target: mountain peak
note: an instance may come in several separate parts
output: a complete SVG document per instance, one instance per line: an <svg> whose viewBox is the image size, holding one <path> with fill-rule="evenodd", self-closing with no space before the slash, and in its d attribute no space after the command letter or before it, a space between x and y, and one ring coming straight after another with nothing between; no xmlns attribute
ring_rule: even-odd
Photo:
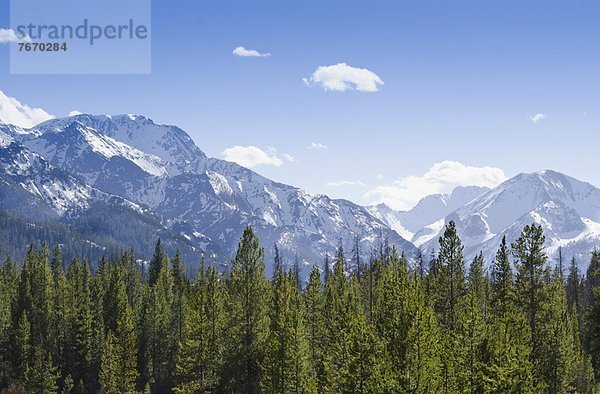
<svg viewBox="0 0 600 394"><path fill-rule="evenodd" d="M141 115L124 114L111 116L103 115L80 114L69 117L49 120L35 127L41 133L62 131L72 123L77 122L100 133L147 153L154 155L166 161L184 167L189 165L199 159L205 159L206 155L197 147L191 137L184 131L176 126L155 124L151 119Z"/></svg>
<svg viewBox="0 0 600 394"><path fill-rule="evenodd" d="M476 186L458 186L449 193L440 193L427 196L421 199L414 208L408 211L395 211L383 204L369 207L369 211L393 229L397 231L400 235L415 242L418 240L422 242L427 239L427 235L434 235L434 229L438 230L439 224L447 215L489 190L488 188Z"/></svg>
<svg viewBox="0 0 600 394"><path fill-rule="evenodd" d="M516 239L525 225L536 223L542 226L546 234L546 245L549 253L554 253L559 246L579 258L594 248L588 245L598 243L600 235L593 230L600 226L600 190L592 185L556 171L547 169L531 173L521 173L504 182L495 188L483 194L445 218L446 224L450 219L455 221L461 238L465 247L465 257L469 260L482 249L488 262L492 260L502 236L506 236L510 243ZM426 247L434 247L435 235Z"/></svg>

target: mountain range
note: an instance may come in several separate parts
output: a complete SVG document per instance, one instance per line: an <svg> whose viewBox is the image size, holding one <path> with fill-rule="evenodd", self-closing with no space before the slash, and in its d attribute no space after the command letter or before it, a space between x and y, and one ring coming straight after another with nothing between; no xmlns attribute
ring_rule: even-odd
<svg viewBox="0 0 600 394"><path fill-rule="evenodd" d="M368 208L372 214L393 228L409 240L425 254L430 254L435 251L439 238L443 233L445 225L451 220L456 223L458 232L465 248L464 253L466 260L470 261L481 251L488 265L493 261L502 237L506 236L508 243L517 239L524 226L533 223L541 225L546 237L546 250L551 262L556 263L561 249L563 259L575 258L583 269L587 266L592 251L600 246L600 188L552 170L545 170L534 173L521 173L492 189L476 187L458 187L450 194L439 194L425 197L411 211L394 211L384 205L372 206ZM563 261L564 267L569 262Z"/></svg>
<svg viewBox="0 0 600 394"><path fill-rule="evenodd" d="M540 223L546 232L548 252L553 259L560 247L567 258L574 256L585 265L592 249L600 245L600 189L552 170L517 175L493 189L472 186L456 188L452 193L427 196L409 211L395 211L384 205L364 207L343 199L334 199L270 180L240 165L205 155L188 134L176 126L160 125L143 116L125 115L111 116L83 115L53 119L27 130L0 122L0 209L13 215L13 219L37 228L60 224L86 248L74 248L74 253L97 255L120 248L134 248L142 259L149 258L154 240L160 236L172 254L178 248L191 265L197 264L202 254L216 263L224 263L234 255L239 237L246 226L252 225L265 248L266 262L272 261L274 245L278 245L288 264L297 258L305 275L313 264L321 265L325 254L334 254L340 244L349 253L357 239L361 258L365 261L372 255L374 246L385 241L396 246L412 259L421 251L427 253L433 251L446 223L454 219L465 246L465 256L470 259L481 250L489 263L502 236L511 241L517 238L522 227L532 222Z"/></svg>
<svg viewBox="0 0 600 394"><path fill-rule="evenodd" d="M68 118L51 120L27 130L9 125L1 125L0 174L6 192L0 203L2 209L33 218L41 216L75 224L101 204L110 204L119 210L147 216L149 221L159 219L156 233L167 232L174 248L185 240L192 245L198 261L202 252L219 261L225 261L234 255L239 237L246 226L252 226L265 248L266 260L271 262L275 243L290 264L297 258L305 274L314 263L321 264L326 253L334 254L340 244L347 250L351 250L355 238L359 240L362 257L367 260L374 242L385 239L412 257L417 249L363 207L346 200L338 200L322 195L308 193L298 188L273 181L237 164L206 156L183 130L173 126L158 125L148 118L130 115L110 116L80 115ZM127 246L127 238L117 240ZM24 195L13 200L8 196ZM105 221L110 222L110 215L106 215Z"/></svg>

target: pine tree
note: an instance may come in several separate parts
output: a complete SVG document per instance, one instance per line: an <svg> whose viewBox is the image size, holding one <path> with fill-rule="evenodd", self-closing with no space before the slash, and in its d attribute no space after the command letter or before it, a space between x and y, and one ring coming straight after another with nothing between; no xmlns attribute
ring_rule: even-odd
<svg viewBox="0 0 600 394"><path fill-rule="evenodd" d="M57 381L57 376L56 369L52 363L51 356L44 354L43 349L39 346L35 346L32 363L25 371L25 378L24 385L26 393L32 393L47 394L56 393L58 388L56 383Z"/></svg>
<svg viewBox="0 0 600 394"><path fill-rule="evenodd" d="M262 385L267 392L285 392L289 378L290 368L288 357L289 348L287 330L287 320L289 313L291 293L291 285L280 267L273 280L273 291L272 304L270 308L271 314L269 336L267 340L267 349L263 366L262 381Z"/></svg>
<svg viewBox="0 0 600 394"><path fill-rule="evenodd" d="M173 276L171 272L167 258L162 259L162 264L154 285L150 287L148 294L149 297L147 307L146 317L148 320L148 345L150 354L152 371L151 384L152 390L161 392L169 390L172 384L172 379L174 371L176 346L175 345L178 332L174 332L171 325L173 321L172 315L173 289Z"/></svg>
<svg viewBox="0 0 600 394"><path fill-rule="evenodd" d="M347 280L344 265L343 251L340 246L335 264L334 263L333 271L325 287L325 309L327 316L325 327L325 340L327 345L331 345L335 341L338 334L345 329L352 316L359 312L360 308L360 299L359 294L352 293Z"/></svg>
<svg viewBox="0 0 600 394"><path fill-rule="evenodd" d="M310 354L302 315L301 294L296 282L295 275L291 272L287 275L281 270L274 280L271 314L271 327L267 344L267 350L263 364L262 385L266 392L303 392L314 391L316 387L313 372L310 365Z"/></svg>
<svg viewBox="0 0 600 394"><path fill-rule="evenodd" d="M461 382L458 369L464 361L464 349L462 339L459 334L459 313L465 304L465 282L463 252L463 247L457 233L455 223L450 220L443 235L439 240L440 247L437 259L430 275L429 282L433 306L439 319L443 342L443 347L441 352L443 388L443 392L452 392L459 389Z"/></svg>
<svg viewBox="0 0 600 394"><path fill-rule="evenodd" d="M217 339L212 338L211 327L211 322L208 309L207 283L204 277L203 268L199 274L201 278L193 290L194 298L185 320L184 338L179 346L177 359L176 376L177 385L173 391L177 393L184 393L207 392L212 390L218 385L218 369L215 363L215 356L212 351L213 347L212 341Z"/></svg>
<svg viewBox="0 0 600 394"><path fill-rule="evenodd" d="M384 265L381 270L377 288L378 297L375 308L373 321L377 329L378 336L382 339L390 359L392 370L402 374L406 366L406 353L409 346L408 340L408 334L411 324L410 307L407 303L409 299L409 283L408 272L405 257L399 258L393 248L388 264Z"/></svg>
<svg viewBox="0 0 600 394"><path fill-rule="evenodd" d="M312 354L310 350L309 339L304 312L303 299L297 276L289 275L289 279L292 283L292 287L289 312L289 316L287 320L287 329L289 340L289 354L291 362L291 372L288 386L291 392L299 393L304 392L316 392L317 388L317 383L315 371L311 362L312 358Z"/></svg>
<svg viewBox="0 0 600 394"><path fill-rule="evenodd" d="M587 321L586 326L586 346L591 358L593 367L595 371L596 379L600 380L600 249L593 252L591 261L587 271L587 281L589 286L590 298L589 305L586 312Z"/></svg>
<svg viewBox="0 0 600 394"><path fill-rule="evenodd" d="M304 320L306 324L310 354L311 364L316 373L317 381L322 391L324 384L324 364L325 328L325 309L323 291L319 269L313 266L308 281L304 297Z"/></svg>
<svg viewBox="0 0 600 394"><path fill-rule="evenodd" d="M275 279L281 270L284 270L284 266L282 257L280 255L279 249L276 243L274 246L273 276L272 274L273 279Z"/></svg>
<svg viewBox="0 0 600 394"><path fill-rule="evenodd" d="M100 372L102 356L104 345L105 334L104 317L104 306L103 304L105 291L102 277L98 275L92 280L90 293L91 295L92 325L91 352L90 371L92 378L88 383L87 391L95 392L99 389L98 378Z"/></svg>
<svg viewBox="0 0 600 394"><path fill-rule="evenodd" d="M566 287L568 308L570 309L575 308L578 323L579 327L581 325L583 301L582 298L582 281L578 266L574 256L571 260L569 267L569 274L568 274Z"/></svg>
<svg viewBox="0 0 600 394"><path fill-rule="evenodd" d="M125 291L123 287L119 286L117 305L117 324L115 334L115 347L117 351L119 372L118 372L120 392L126 392L131 390L134 386L137 375L136 366L136 337L134 327L133 317L131 307L127 300Z"/></svg>
<svg viewBox="0 0 600 394"><path fill-rule="evenodd" d="M534 363L530 360L531 346L531 337L528 324L525 317L520 311L515 310L495 317L492 324L488 326L488 339L486 351L489 355L484 374L484 392L497 393L543 393L542 387L536 386L534 375Z"/></svg>
<svg viewBox="0 0 600 394"><path fill-rule="evenodd" d="M459 381L459 387L468 392L473 393L480 393L484 391L483 370L486 355L484 346L486 341L485 332L485 324L481 301L482 294L478 294L480 287L475 284L484 276L480 273L474 272L470 272L469 279L470 287L464 307L461 309L458 341L460 342L455 345L459 356L457 360L461 364L455 372ZM480 261L476 261L476 271L479 270Z"/></svg>
<svg viewBox="0 0 600 394"><path fill-rule="evenodd" d="M331 269L330 265L329 256L326 252L323 265L323 270L324 282L327 283L331 274Z"/></svg>
<svg viewBox="0 0 600 394"><path fill-rule="evenodd" d="M19 287L19 272L13 259L6 259L0 273L0 383L1 387L8 385L11 373L10 367L14 360L12 360L15 335L13 329L15 326L12 319L16 317L11 316L11 309L16 303L17 288Z"/></svg>
<svg viewBox="0 0 600 394"><path fill-rule="evenodd" d="M112 331L109 331L104 342L99 379L100 385L105 392L110 393L122 393L119 378L120 367L119 358L119 350L116 344L116 339ZM129 388L133 389L133 384L131 384Z"/></svg>
<svg viewBox="0 0 600 394"><path fill-rule="evenodd" d="M351 315L345 326L338 334L336 339L326 355L325 367L326 379L325 392L352 392L359 393L382 392L392 392L394 385L390 365L385 353L383 344L379 340L373 327L367 321L363 313L359 312ZM358 291L358 284L351 284L350 294Z"/></svg>
<svg viewBox="0 0 600 394"><path fill-rule="evenodd" d="M66 311L65 322L66 331L65 340L65 351L64 374L70 374L75 382L88 380L92 378L90 368L91 364L92 340L92 319L90 293L90 275L89 268L86 261L80 264L77 260L73 260L68 269L67 276L67 304L71 307Z"/></svg>
<svg viewBox="0 0 600 394"><path fill-rule="evenodd" d="M535 224L525 226L520 236L512 246L512 252L516 259L518 269L516 286L518 298L521 309L527 318L530 326L532 351L531 356L535 366L539 363L543 362L542 341L543 340L541 314L544 295L544 276L548 274L545 266L547 257L544 251L544 245L545 239L542 228ZM538 381L542 381L542 375L538 374Z"/></svg>
<svg viewBox="0 0 600 394"><path fill-rule="evenodd" d="M493 311L496 316L503 316L510 309L514 302L514 291L513 274L509 258L510 252L506 242L506 236L503 236L501 243L496 255L492 270L492 295L491 304Z"/></svg>
<svg viewBox="0 0 600 394"><path fill-rule="evenodd" d="M354 268L358 281L361 282L363 269L361 259L361 254L360 239L358 235L355 235L353 241L352 256Z"/></svg>
<svg viewBox="0 0 600 394"><path fill-rule="evenodd" d="M293 269L292 274L293 272L294 279L296 286L300 289L302 289L302 280L301 275L300 260L298 254L296 253L294 261Z"/></svg>
<svg viewBox="0 0 600 394"><path fill-rule="evenodd" d="M562 275L557 267L550 281L542 290L543 297L539 311L540 319L536 327L539 331L540 338L538 348L539 355L536 359L537 376L547 385L548 392L565 392L568 388L568 380L570 369L574 363L576 357L570 325L568 321L568 315L565 286Z"/></svg>
<svg viewBox="0 0 600 394"><path fill-rule="evenodd" d="M171 263L172 263L171 271L173 278L173 297L171 305L171 319L172 317L171 330L173 331L174 339L173 344L176 345L183 340L184 323L185 315L185 299L187 287L187 282L185 274L185 270L179 250L177 250ZM176 346L173 352L177 352Z"/></svg>
<svg viewBox="0 0 600 394"><path fill-rule="evenodd" d="M156 284L160 272L164 264L164 261L166 257L162 244L160 239L158 239L155 245L155 249L154 254L149 264L148 275L148 279L147 277L148 284L152 286Z"/></svg>
<svg viewBox="0 0 600 394"><path fill-rule="evenodd" d="M439 315L441 324L453 332L457 327L458 317L458 312L462 304L466 292L465 285L464 263L463 256L463 247L457 233L455 222L450 221L446 227L444 234L439 240L440 248L438 253L437 262L440 271L432 273L435 288L434 301L434 306L436 311Z"/></svg>
<svg viewBox="0 0 600 394"><path fill-rule="evenodd" d="M439 333L433 310L426 303L419 273L413 273L409 293L408 307L411 318L406 340L408 346L406 350L405 368L400 374L401 383L400 391L414 393L437 393L441 388L440 367L440 354Z"/></svg>
<svg viewBox="0 0 600 394"><path fill-rule="evenodd" d="M270 293L268 283L264 276L264 250L259 247L258 241L251 228L247 227L244 232L238 246L236 257L232 262L230 277L227 283L227 290L225 306L225 313L227 317L227 334L226 343L227 369L223 375L226 391L256 392L260 391L260 383L261 379L260 366L263 361L265 345L269 329L269 321L267 311Z"/></svg>
<svg viewBox="0 0 600 394"><path fill-rule="evenodd" d="M224 308L223 303L224 292L220 276L214 267L209 267L206 273L205 285L206 289L206 301L205 305L208 322L208 338L209 362L210 366L216 375L222 370L223 362L223 331L224 317L223 312Z"/></svg>
<svg viewBox="0 0 600 394"><path fill-rule="evenodd" d="M52 291L53 284L52 275L48 262L49 250L45 242L38 252L33 251L32 255L29 259L29 274L28 283L24 284L29 286L28 292L30 297L30 303L28 308L28 315L31 326L31 340L32 346L40 346L45 349L47 348L47 343L50 337L50 323Z"/></svg>
<svg viewBox="0 0 600 394"><path fill-rule="evenodd" d="M26 311L24 311L19 320L17 328L14 337L14 347L15 351L12 356L14 375L17 377L22 377L29 368L31 358L30 331L30 325Z"/></svg>
<svg viewBox="0 0 600 394"><path fill-rule="evenodd" d="M69 312L68 307L71 303L69 302L67 278L63 269L64 265L62 253L59 247L55 247L53 251L51 262L50 264L53 278L52 285L51 313L50 318L50 325L49 329L51 341L51 346L50 350L52 358L56 363L58 370L62 372L68 370L66 349L67 339L69 332L67 317Z"/></svg>
<svg viewBox="0 0 600 394"><path fill-rule="evenodd" d="M487 305L487 292L486 290L488 286L486 277L484 271L484 261L483 254L481 251L474 259L470 267L468 277L468 290L473 293L475 298L480 303L481 311L483 314Z"/></svg>
<svg viewBox="0 0 600 394"><path fill-rule="evenodd" d="M567 379L569 390L575 389L578 393L590 393L597 392L599 387L597 387L595 378L591 358L584 350L582 344L579 324L575 308L572 308L569 317L571 342L573 347L572 350L572 361L568 369L568 374Z"/></svg>
<svg viewBox="0 0 600 394"><path fill-rule="evenodd" d="M118 278L116 285L117 290L116 309L117 318L116 325L116 330L108 332L103 350L100 377L100 384L105 391L109 393L127 393L135 391L135 384L137 376L136 365L136 340L132 312L131 307L128 302L124 284L122 278Z"/></svg>

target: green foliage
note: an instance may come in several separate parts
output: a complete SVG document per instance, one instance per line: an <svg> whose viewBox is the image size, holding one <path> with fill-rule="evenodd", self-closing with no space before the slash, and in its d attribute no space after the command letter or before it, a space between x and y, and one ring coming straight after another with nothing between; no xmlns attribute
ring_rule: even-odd
<svg viewBox="0 0 600 394"><path fill-rule="evenodd" d="M454 223L449 222L428 271L420 258L415 265L382 241L378 257L363 265L354 248L349 264L341 247L324 275L314 266L303 291L296 268L286 274L280 253L271 284L265 277L264 252L250 227L244 231L228 276L202 264L193 281L188 281L180 252L169 259L160 241L155 244L155 255L148 267L137 262L132 252L123 253L114 261L104 258L91 265L76 259L65 265L63 249L30 246L20 265L8 259L0 271L0 389L12 392L112 393L153 392L311 393L316 392L405 393L519 393L596 392L600 361L600 252L595 252L584 278L573 260L566 281L559 270L550 274L543 248L544 237L540 226L526 226L510 250L504 238L491 267L491 280L487 275L481 253L475 258L465 276L463 248Z"/></svg>
<svg viewBox="0 0 600 394"><path fill-rule="evenodd" d="M536 385L534 379L534 365L531 359L531 337L525 316L519 312L494 317L487 330L487 344L486 351L489 358L484 368L484 392L505 393L531 393L542 392L541 388Z"/></svg>
<svg viewBox="0 0 600 394"><path fill-rule="evenodd" d="M305 328L302 310L302 298L294 273L285 274L281 268L273 281L273 295L272 300L270 333L267 341L265 359L263 363L262 386L266 392L290 392L303 393L316 391L316 385L314 372L311 366L311 354L309 350L309 338Z"/></svg>
<svg viewBox="0 0 600 394"><path fill-rule="evenodd" d="M202 266L193 290L189 311L185 317L183 338L179 345L177 357L176 374L177 386L173 389L177 393L185 393L208 392L213 390L219 385L219 374L222 363L222 325L223 317L222 298L223 294L218 274L214 268L209 268L207 273Z"/></svg>
<svg viewBox="0 0 600 394"><path fill-rule="evenodd" d="M401 391L413 393L429 393L438 392L441 388L441 372L440 353L441 349L439 341L440 334L434 312L431 307L426 305L421 279L418 273L414 273L411 282L408 302L410 317L410 323L406 341L408 346L406 350L405 366L400 375Z"/></svg>
<svg viewBox="0 0 600 394"><path fill-rule="evenodd" d="M264 275L265 266L264 261L264 252L252 230L249 226L244 232L238 246L236 257L232 262L230 276L227 282L225 305L226 324L227 328L225 332L225 368L223 372L223 383L226 391L247 392L259 392L261 385L261 365L265 355L267 339L269 334L269 322L268 309L270 294L269 285Z"/></svg>
<svg viewBox="0 0 600 394"><path fill-rule="evenodd" d="M585 340L587 349L591 357L597 379L600 379L600 251L595 251L592 256L590 265L588 269L587 279L589 290L589 305L586 312L586 336Z"/></svg>
<svg viewBox="0 0 600 394"><path fill-rule="evenodd" d="M500 246L496 254L496 257L492 267L492 290L491 305L495 316L503 316L514 305L515 299L514 279L511 264L509 259L510 255L510 251L507 245L505 236L503 236Z"/></svg>
<svg viewBox="0 0 600 394"><path fill-rule="evenodd" d="M440 317L440 322L445 329L452 332L457 329L458 319L458 313L462 305L466 291L463 254L463 246L457 234L456 226L454 222L450 221L447 226L443 235L439 240L440 247L437 258L436 267L431 274L431 282L433 302L434 308Z"/></svg>
<svg viewBox="0 0 600 394"><path fill-rule="evenodd" d="M57 378L56 369L52 363L50 355L46 355L40 345L34 349L33 359L31 365L26 368L24 376L24 387L26 392L31 393L48 394L57 392Z"/></svg>
<svg viewBox="0 0 600 394"><path fill-rule="evenodd" d="M382 266L378 283L377 292L378 296L374 310L373 320L379 336L382 340L390 361L392 370L401 374L406 368L406 354L409 346L408 335L412 321L412 310L408 271L404 257L399 259L394 249L388 263Z"/></svg>
<svg viewBox="0 0 600 394"><path fill-rule="evenodd" d="M101 367L99 378L101 387L108 393L128 393L135 390L135 382L137 377L136 364L136 340L131 307L128 302L124 284L122 278L118 278L116 285L117 290L116 309L117 320L115 329L108 332L103 349Z"/></svg>
<svg viewBox="0 0 600 394"><path fill-rule="evenodd" d="M382 343L376 334L373 326L367 322L362 312L357 312L347 323L330 347L325 360L325 373L326 379L325 392L337 393L344 392L370 393L387 392L393 389L393 383L391 377L390 365Z"/></svg>
<svg viewBox="0 0 600 394"><path fill-rule="evenodd" d="M326 342L325 321L325 317L326 313L323 290L320 273L318 267L313 267L309 277L304 296L304 320L307 333L308 343L310 353L311 365L316 374L317 384L319 388L323 387L325 382L324 369L324 359Z"/></svg>

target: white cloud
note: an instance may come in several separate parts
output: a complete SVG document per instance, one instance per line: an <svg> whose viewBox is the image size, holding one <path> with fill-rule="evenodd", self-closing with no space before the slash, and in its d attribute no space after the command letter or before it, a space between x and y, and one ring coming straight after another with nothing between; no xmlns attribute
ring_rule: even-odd
<svg viewBox="0 0 600 394"><path fill-rule="evenodd" d="M75 110L71 111L68 114L69 117L80 115L84 114L83 113L79 111Z"/></svg>
<svg viewBox="0 0 600 394"><path fill-rule="evenodd" d="M530 115L529 114L529 118L533 123L537 123L542 120L546 118L546 115L545 115L541 113L536 113L538 114Z"/></svg>
<svg viewBox="0 0 600 394"><path fill-rule="evenodd" d="M329 182L328 181L327 186L332 187L344 187L349 186L354 187L358 186L359 187L368 187L368 185L361 181L349 181L343 180L341 181L337 181Z"/></svg>
<svg viewBox="0 0 600 394"><path fill-rule="evenodd" d="M378 174L375 176L377 178L375 179L382 180L385 178L382 174Z"/></svg>
<svg viewBox="0 0 600 394"><path fill-rule="evenodd" d="M239 46L234 49L232 53L236 56L245 57L266 57L271 56L270 53L261 53L255 50L247 49L242 46Z"/></svg>
<svg viewBox="0 0 600 394"><path fill-rule="evenodd" d="M20 102L16 99L8 96L1 91L0 92L0 118L3 122L26 128L30 128L44 121L54 118L54 116L39 108L32 108Z"/></svg>
<svg viewBox="0 0 600 394"><path fill-rule="evenodd" d="M379 86L384 84L380 77L371 71L365 68L358 68L350 66L345 63L338 63L338 64L327 66L319 66L309 78L303 78L303 82L308 86L314 85L319 85L326 90L336 91L357 90L363 92L377 92Z"/></svg>
<svg viewBox="0 0 600 394"><path fill-rule="evenodd" d="M225 160L234 162L245 167L252 168L261 165L271 165L277 167L283 166L283 160L277 156L271 149L267 148L267 152L255 146L234 146L226 149L222 153Z"/></svg>
<svg viewBox="0 0 600 394"><path fill-rule="evenodd" d="M287 161L290 162L296 162L296 160L292 155L287 153L283 153L282 157Z"/></svg>
<svg viewBox="0 0 600 394"><path fill-rule="evenodd" d="M317 143L313 142L307 147L307 149L322 150L327 150L328 148L327 146L321 143Z"/></svg>
<svg viewBox="0 0 600 394"><path fill-rule="evenodd" d="M29 37L25 36L21 36L17 35L15 31L11 29L0 29L0 43L22 42L29 42L31 41Z"/></svg>
<svg viewBox="0 0 600 394"><path fill-rule="evenodd" d="M433 165L423 176L408 176L397 180L389 184L376 187L368 191L364 196L373 204L384 203L395 209L402 210L407 210L413 207L419 200L428 195L440 193L448 193L458 186L473 186L494 187L506 180L506 176L502 170L494 167L471 167L455 161L443 161Z"/></svg>

